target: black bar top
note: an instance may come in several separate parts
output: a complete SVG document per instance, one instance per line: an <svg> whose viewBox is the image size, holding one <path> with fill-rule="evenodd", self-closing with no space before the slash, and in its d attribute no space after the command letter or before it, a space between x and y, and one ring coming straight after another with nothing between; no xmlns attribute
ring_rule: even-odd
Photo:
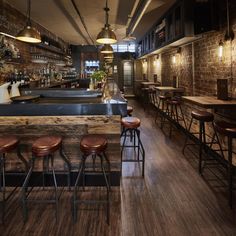
<svg viewBox="0 0 236 236"><path fill-rule="evenodd" d="M127 113L127 104L124 98L120 95L120 91L118 90L116 85L113 81L109 81L105 87L103 91L99 90L95 90L89 91L85 89L25 89L21 90L21 95L30 96L39 95L39 99L24 103L17 103L13 102L9 104L0 104L0 116L41 116L84 115L118 115L125 116Z"/></svg>

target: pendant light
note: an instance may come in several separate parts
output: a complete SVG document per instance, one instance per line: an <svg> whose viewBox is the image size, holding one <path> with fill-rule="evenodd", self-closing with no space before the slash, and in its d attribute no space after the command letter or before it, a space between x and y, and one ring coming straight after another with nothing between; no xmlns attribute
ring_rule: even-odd
<svg viewBox="0 0 236 236"><path fill-rule="evenodd" d="M110 44L106 44L101 48L100 52L103 54L106 54L113 53L113 49Z"/></svg>
<svg viewBox="0 0 236 236"><path fill-rule="evenodd" d="M113 44L117 42L116 36L112 30L111 31L110 26L108 22L108 11L110 10L107 5L107 0L106 1L106 7L104 8L105 14L105 22L106 20L104 28L103 27L101 31L97 36L96 42L100 43L101 44Z"/></svg>
<svg viewBox="0 0 236 236"><path fill-rule="evenodd" d="M104 55L104 59L109 59L114 58L114 56L111 52L110 54L106 54Z"/></svg>
<svg viewBox="0 0 236 236"><path fill-rule="evenodd" d="M16 37L16 39L17 39L24 42L33 43L40 43L41 41L41 37L39 31L32 27L30 15L31 9L31 0L28 0L27 11L27 23L25 28L20 31Z"/></svg>

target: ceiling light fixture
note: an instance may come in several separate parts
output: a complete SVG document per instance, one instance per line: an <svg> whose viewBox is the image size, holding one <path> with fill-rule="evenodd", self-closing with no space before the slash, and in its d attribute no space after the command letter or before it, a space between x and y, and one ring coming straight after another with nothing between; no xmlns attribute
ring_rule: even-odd
<svg viewBox="0 0 236 236"><path fill-rule="evenodd" d="M104 8L105 14L105 24L104 29L103 27L101 31L97 36L96 42L100 43L101 44L113 44L117 42L116 36L112 30L111 31L110 26L108 22L108 16L109 18L108 11L110 10L107 5L107 0L106 1L106 7Z"/></svg>
<svg viewBox="0 0 236 236"><path fill-rule="evenodd" d="M111 52L110 54L106 54L104 55L104 59L109 59L114 58L113 54Z"/></svg>
<svg viewBox="0 0 236 236"><path fill-rule="evenodd" d="M31 0L28 0L27 9L27 22L26 27L25 27L20 31L16 37L16 39L17 39L24 42L33 43L40 43L41 41L41 37L39 31L33 27L32 27L30 15L31 9Z"/></svg>
<svg viewBox="0 0 236 236"><path fill-rule="evenodd" d="M102 54L106 54L113 53L113 49L111 45L110 44L107 44L103 45L103 46L100 51Z"/></svg>

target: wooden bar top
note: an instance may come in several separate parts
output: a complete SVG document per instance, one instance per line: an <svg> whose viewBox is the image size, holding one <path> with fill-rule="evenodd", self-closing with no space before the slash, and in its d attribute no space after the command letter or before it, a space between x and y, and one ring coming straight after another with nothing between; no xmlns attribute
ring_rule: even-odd
<svg viewBox="0 0 236 236"><path fill-rule="evenodd" d="M182 97L184 101L198 105L205 108L236 108L236 99L228 100L222 100L215 98L217 97L211 96L184 96Z"/></svg>

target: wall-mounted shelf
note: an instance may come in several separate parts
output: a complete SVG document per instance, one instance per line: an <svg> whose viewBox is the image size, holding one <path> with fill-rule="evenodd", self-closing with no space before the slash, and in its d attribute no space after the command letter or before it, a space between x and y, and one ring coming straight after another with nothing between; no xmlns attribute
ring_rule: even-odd
<svg viewBox="0 0 236 236"><path fill-rule="evenodd" d="M138 43L137 52L139 58L142 58L150 54L156 54L168 49L172 47L180 46L184 44L198 39L200 34L207 31L216 29L217 21L212 15L214 11L217 11L217 1L211 0L206 1L188 0L178 0L153 26L144 36ZM206 20L199 20L199 15Z"/></svg>

